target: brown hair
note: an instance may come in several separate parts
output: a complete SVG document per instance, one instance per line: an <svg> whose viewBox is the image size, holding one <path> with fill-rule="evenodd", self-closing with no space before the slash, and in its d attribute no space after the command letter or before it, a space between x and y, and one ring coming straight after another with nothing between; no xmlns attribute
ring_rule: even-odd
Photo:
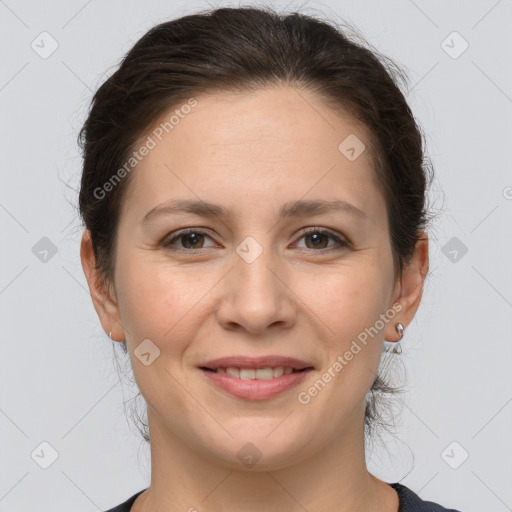
<svg viewBox="0 0 512 512"><path fill-rule="evenodd" d="M171 108L200 93L220 91L250 91L276 84L292 85L317 93L335 110L345 110L363 125L371 138L369 142L377 176L385 198L390 226L390 240L394 261L395 276L399 277L413 254L422 229L427 226L426 194L431 163L424 155L423 133L414 118L399 85L408 83L405 74L395 63L372 48L359 35L360 43L350 39L345 31L335 25L300 13L280 14L267 7L239 7L205 11L156 25L140 38L122 60L119 67L94 94L89 114L78 136L78 143L83 152L83 171L79 196L79 212L86 229L90 230L97 267L106 285L114 283L116 235L121 205L133 173L128 174L107 193L99 196L98 192L125 163L149 128ZM379 374L371 387L366 405L365 428L370 432L376 423L383 424L377 406L384 394L398 392ZM143 435L147 442L150 438L144 430Z"/></svg>

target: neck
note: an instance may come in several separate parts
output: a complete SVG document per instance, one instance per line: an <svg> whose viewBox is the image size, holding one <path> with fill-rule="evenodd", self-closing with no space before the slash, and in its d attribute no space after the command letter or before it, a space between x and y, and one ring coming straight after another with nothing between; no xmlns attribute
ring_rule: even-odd
<svg viewBox="0 0 512 512"><path fill-rule="evenodd" d="M218 512L243 508L244 512L295 510L299 511L310 510L345 512L360 512L377 509L383 512L398 512L398 495L389 485L370 474L367 470L364 453L364 440L362 422L365 413L322 450L294 465L274 470L256 470L257 464L250 469L234 469L187 446L171 433L148 406L148 419L150 428L152 473L150 487L138 497L130 512L148 512L199 511Z"/></svg>

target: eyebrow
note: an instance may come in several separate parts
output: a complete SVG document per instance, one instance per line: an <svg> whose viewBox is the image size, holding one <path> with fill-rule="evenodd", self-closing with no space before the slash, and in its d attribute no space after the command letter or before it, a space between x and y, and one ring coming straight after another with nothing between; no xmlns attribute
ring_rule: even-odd
<svg viewBox="0 0 512 512"><path fill-rule="evenodd" d="M332 211L344 212L363 220L368 220L368 215L363 211L351 204L341 200L328 200L318 199L316 200L301 200L294 202L285 203L281 208L279 214L279 219L294 217L302 217L318 215ZM199 200L170 200L155 207L148 211L142 219L140 223L145 224L157 216L166 214L187 213L195 214L200 216L226 218L234 216L232 210L224 208L220 205L206 202Z"/></svg>

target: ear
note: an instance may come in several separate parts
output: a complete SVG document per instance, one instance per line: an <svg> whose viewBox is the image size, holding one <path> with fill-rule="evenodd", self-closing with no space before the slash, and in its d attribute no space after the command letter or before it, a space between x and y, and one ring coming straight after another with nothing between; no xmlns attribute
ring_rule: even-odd
<svg viewBox="0 0 512 512"><path fill-rule="evenodd" d="M392 342L399 341L400 337L394 325L399 322L406 328L411 322L415 315L420 303L422 295L425 277L428 271L429 262L428 241L428 235L422 230L420 233L420 237L416 244L414 253L409 264L405 267L401 278L397 281L394 292L393 305L397 302L401 304L402 308L396 315L392 322L388 323L385 334L385 339Z"/></svg>
<svg viewBox="0 0 512 512"><path fill-rule="evenodd" d="M119 311L117 299L113 285L107 286L104 277L96 267L96 260L93 249L90 230L85 230L82 236L80 251L80 256L82 265L87 281L94 307L97 313L104 330L107 334L111 331L113 340L123 341L125 336Z"/></svg>

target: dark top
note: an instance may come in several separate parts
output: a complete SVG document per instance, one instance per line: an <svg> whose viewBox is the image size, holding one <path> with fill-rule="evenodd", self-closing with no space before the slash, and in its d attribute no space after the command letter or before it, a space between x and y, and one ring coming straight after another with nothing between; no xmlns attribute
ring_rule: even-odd
<svg viewBox="0 0 512 512"><path fill-rule="evenodd" d="M428 501L424 501L414 492L400 483L390 483L389 485L394 489L395 489L399 497L399 508L398 512L461 512L454 509L447 509L438 504ZM132 496L125 502L111 509L105 512L129 512L137 496L147 489L143 489Z"/></svg>

